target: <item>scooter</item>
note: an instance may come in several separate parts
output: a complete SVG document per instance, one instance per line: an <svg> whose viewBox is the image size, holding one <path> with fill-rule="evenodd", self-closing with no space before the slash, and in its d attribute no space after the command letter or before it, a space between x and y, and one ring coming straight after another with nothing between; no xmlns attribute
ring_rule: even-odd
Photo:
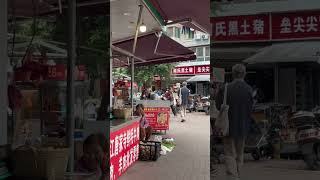
<svg viewBox="0 0 320 180"><path fill-rule="evenodd" d="M296 140L302 154L304 161L311 170L320 170L320 118L319 108L313 110L313 112L305 112L307 111L295 113L292 119L292 120L294 124L297 129Z"/></svg>

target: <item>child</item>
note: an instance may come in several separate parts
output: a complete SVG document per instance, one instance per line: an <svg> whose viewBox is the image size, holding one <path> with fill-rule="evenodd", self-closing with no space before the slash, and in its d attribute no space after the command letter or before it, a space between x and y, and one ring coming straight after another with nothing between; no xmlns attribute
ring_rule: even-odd
<svg viewBox="0 0 320 180"><path fill-rule="evenodd" d="M145 117L144 106L142 104L138 104L136 107L136 110L135 115L137 116L141 116L140 123L140 140L143 141L148 141L152 134L152 129L150 125L148 123Z"/></svg>

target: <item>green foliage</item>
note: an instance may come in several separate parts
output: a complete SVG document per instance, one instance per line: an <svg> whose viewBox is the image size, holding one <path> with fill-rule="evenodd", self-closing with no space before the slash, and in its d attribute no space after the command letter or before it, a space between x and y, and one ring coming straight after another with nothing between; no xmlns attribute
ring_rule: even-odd
<svg viewBox="0 0 320 180"><path fill-rule="evenodd" d="M40 38L52 40L52 34L55 28L54 24L43 20L41 19L40 19L36 21L36 29L35 33L37 37L42 37ZM24 36L29 37L33 35L33 21L31 20L27 20L29 21L25 21L22 23L17 23L17 24L14 28L12 23L11 29L15 28L17 34L20 35Z"/></svg>
<svg viewBox="0 0 320 180"><path fill-rule="evenodd" d="M159 64L161 65L151 66L147 66L137 67L135 70L135 81L139 84L144 84L148 86L150 86L154 76L157 75L164 79L162 82L168 85L170 84L172 80L171 77L171 71L173 67L173 65L171 64Z"/></svg>
<svg viewBox="0 0 320 180"><path fill-rule="evenodd" d="M94 78L101 77L104 71L103 67L109 60L109 34L109 21L107 16L102 16L98 17L79 17L77 27L78 32L77 38L79 46L83 46L95 49L101 50L103 52L95 52L82 49L78 49L78 61L77 63L85 65L87 68L89 75ZM53 23L43 19L36 19L36 38L47 40L52 40L61 42L66 43L68 37L67 29L68 31L67 18L63 15L59 15L61 16L57 16L57 21ZM29 37L33 36L33 21L31 20L19 22L15 28L18 35ZM65 45L64 48L68 48ZM13 26L11 28L13 31Z"/></svg>
<svg viewBox="0 0 320 180"><path fill-rule="evenodd" d="M102 53L83 51L79 51L80 57L80 63L84 64L88 67L88 71L91 76L95 78L101 77L104 71L104 66L110 62L109 57L109 21L106 16L102 16L98 17L89 17L81 18L79 21L80 30L79 35L80 39L79 40L79 44L83 45L90 48L101 50L104 52Z"/></svg>

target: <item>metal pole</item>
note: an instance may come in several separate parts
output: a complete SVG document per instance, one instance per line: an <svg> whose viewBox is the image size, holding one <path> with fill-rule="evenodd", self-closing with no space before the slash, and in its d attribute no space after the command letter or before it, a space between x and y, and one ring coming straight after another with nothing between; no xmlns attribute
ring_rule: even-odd
<svg viewBox="0 0 320 180"><path fill-rule="evenodd" d="M134 91L133 93L134 83L134 59L132 56L131 67L131 102L132 110L133 110L134 107L134 102L133 97ZM132 116L133 115L133 111L132 112Z"/></svg>
<svg viewBox="0 0 320 180"><path fill-rule="evenodd" d="M274 71L274 84L275 82L274 87L275 104L276 103L280 102L279 101L279 65L277 64L275 64Z"/></svg>
<svg viewBox="0 0 320 180"><path fill-rule="evenodd" d="M7 80L8 61L7 46L7 21L8 23L7 14L8 10L7 9L7 0L1 0L0 3L0 56L0 118L0 146L2 145L6 145L7 143L7 100L8 102L7 95L7 85L8 87Z"/></svg>
<svg viewBox="0 0 320 180"><path fill-rule="evenodd" d="M67 123L68 139L68 143L70 150L69 164L68 168L68 172L73 173L74 169L74 125L75 127L74 111L75 87L74 80L74 70L76 58L76 4L76 0L68 0L68 38L69 36L68 43L68 54L67 75Z"/></svg>
<svg viewBox="0 0 320 180"><path fill-rule="evenodd" d="M141 18L143 10L143 6L141 3L139 6L140 10L139 8L139 13L137 22L136 27L135 35L133 47L132 54L135 55L136 48L139 32L139 27L141 23ZM132 109L134 108L133 105L134 107L133 94L133 89L134 85L133 87L134 79L134 57L132 57L131 60L131 101Z"/></svg>

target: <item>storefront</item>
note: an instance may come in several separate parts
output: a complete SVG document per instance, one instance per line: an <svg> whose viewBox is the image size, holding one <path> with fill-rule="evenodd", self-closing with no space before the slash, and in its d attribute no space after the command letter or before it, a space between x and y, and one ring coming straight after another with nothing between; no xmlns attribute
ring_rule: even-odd
<svg viewBox="0 0 320 180"><path fill-rule="evenodd" d="M297 111L312 111L312 109L319 105L319 78L318 74L319 68L319 42L320 34L319 23L316 17L318 17L320 12L316 10L308 11L272 12L262 11L266 13L245 15L243 14L225 17L212 17L211 21L213 25L213 47L217 48L216 53L211 57L216 58L213 65L218 64L227 68L231 72L231 66L237 63L248 63L247 70L255 72L247 74L246 81L253 87L254 93L254 108L253 115L255 122L268 124L270 128L263 128L281 133L274 133L273 143L277 144L274 148L275 157L280 158L280 154L288 153L288 150L291 145L296 146L296 127L292 125L291 115ZM276 124L282 124L277 127L275 129Z"/></svg>
<svg viewBox="0 0 320 180"><path fill-rule="evenodd" d="M271 102L277 102L290 105L295 109L300 110L310 109L313 106L317 105L317 89L309 88L300 91L301 87L309 87L316 82L318 78L314 73L318 68L319 51L318 48L318 41L310 41L319 39L320 35L319 33L318 22L314 21L314 17L319 16L319 11L299 11L295 12L278 12L250 15L245 15L225 17L216 17L211 19L215 34L213 37L214 42L213 46L217 48L216 53L212 56L223 59L223 53L218 54L223 49L231 53L224 53L226 60L215 59L216 64L223 64L230 70L231 65L243 62L248 64L248 71L255 72L248 74L247 79L250 85L255 86L264 92L266 101ZM229 24L235 21L243 25L235 29L229 29ZM310 69L308 76L305 69ZM244 29L243 23L247 25ZM289 76L290 82L287 81ZM306 79L310 80L309 84Z"/></svg>
<svg viewBox="0 0 320 180"><path fill-rule="evenodd" d="M174 76L175 81L182 83L183 81L187 81L188 83L188 87L191 91L191 94L197 94L203 96L207 96L211 93L209 93L209 88L210 76L209 78L210 72L210 66L211 65L208 64L204 65L184 66L177 66L171 71Z"/></svg>

